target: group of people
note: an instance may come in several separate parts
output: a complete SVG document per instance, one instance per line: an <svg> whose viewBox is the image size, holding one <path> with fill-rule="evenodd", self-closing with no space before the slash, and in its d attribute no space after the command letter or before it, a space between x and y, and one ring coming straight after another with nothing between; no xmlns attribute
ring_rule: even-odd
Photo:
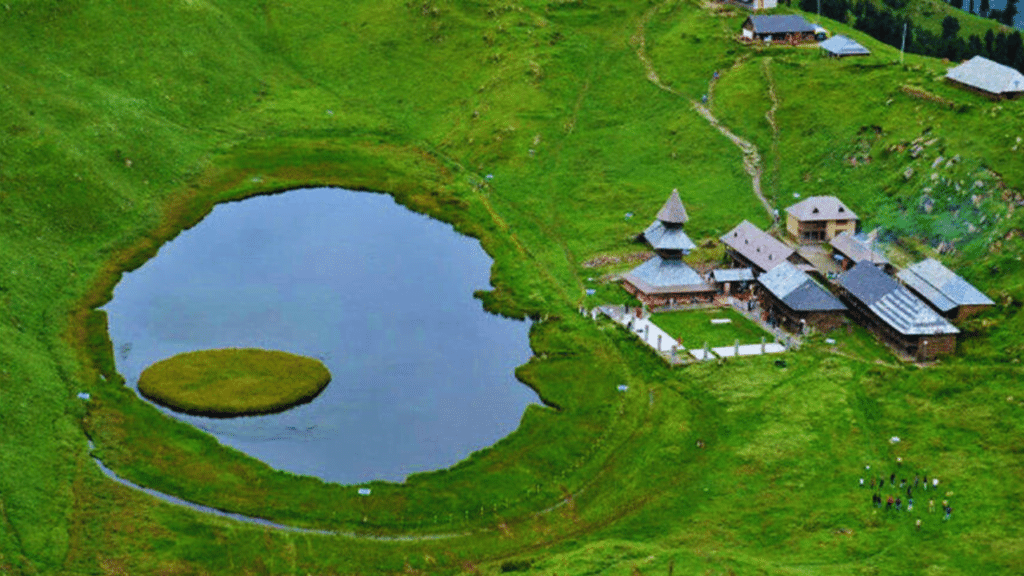
<svg viewBox="0 0 1024 576"><path fill-rule="evenodd" d="M938 494L939 478L928 479L927 475L915 475L913 479L900 478L897 484L896 472L890 474L888 478L884 476L871 478L869 485L872 491L872 507L883 508L888 512L894 510L898 512L904 511L913 512L915 505L914 494L916 490L927 492L930 488L934 494L928 500L928 512L933 513L935 509L935 500L934 496ZM944 514L943 520L950 520L952 513L952 508L947 500L943 499L941 503ZM916 529L921 530L922 522L919 517L915 523ZM866 488L865 479L861 478L859 484L861 488ZM883 499L882 492L886 490L887 481L889 494ZM902 465L902 459L898 459L897 464ZM870 465L865 468L870 470Z"/></svg>

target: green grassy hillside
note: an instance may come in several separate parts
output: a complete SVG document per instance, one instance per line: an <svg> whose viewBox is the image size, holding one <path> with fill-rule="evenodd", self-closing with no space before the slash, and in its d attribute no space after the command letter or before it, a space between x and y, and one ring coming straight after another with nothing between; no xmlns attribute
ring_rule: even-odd
<svg viewBox="0 0 1024 576"><path fill-rule="evenodd" d="M0 574L284 574L495 573L512 570L540 574L1016 574L1024 560L1019 532L1024 424L1020 367L1024 266L1020 265L1024 167L1024 102L995 103L945 85L943 63L909 54L901 66L895 50L836 23L875 53L864 60L829 61L812 48L752 48L734 40L744 13L685 0L658 3L578 0L299 2L196 0L120 3L11 0L0 8L0 518ZM449 470L417 475L401 486L374 482L372 499L344 487L274 471L139 401L116 374L102 311L121 272L139 266L163 243L222 201L312 184L382 191L477 238L495 259L491 292L478 294L491 311L537 319L530 336L536 356L516 373L550 405L528 409L516 433ZM799 194L836 194L909 257L936 253L998 301L998 308L967 324L958 356L926 368L904 366L860 328L840 329L835 346L814 338L780 368L765 358L669 369L623 331L575 314L616 258L641 249L632 242L674 187L680 189L694 240L720 235L744 218L766 227L771 219L753 192L741 150L693 108L705 93L721 126L757 146L767 200L781 211ZM915 515L874 512L859 477L894 472L898 456L906 473L939 477L955 511L947 523L917 500L922 530L912 528ZM336 536L270 530L173 507L104 478L90 455L133 482L205 505L303 527L342 531Z"/></svg>

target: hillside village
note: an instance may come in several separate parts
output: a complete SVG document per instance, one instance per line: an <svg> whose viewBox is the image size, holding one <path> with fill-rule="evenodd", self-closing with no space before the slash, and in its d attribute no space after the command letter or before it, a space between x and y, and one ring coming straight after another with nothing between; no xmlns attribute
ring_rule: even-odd
<svg viewBox="0 0 1024 576"><path fill-rule="evenodd" d="M779 328L800 336L812 331L829 332L850 321L867 328L902 358L923 363L955 352L959 329L954 325L994 305L990 298L935 259L929 258L899 270L881 251L876 240L877 233L858 234L859 217L836 196L810 196L786 208L784 232L780 238L744 220L718 239L728 258L728 267L714 264L699 272L682 260L697 247L683 229L689 218L677 189L673 191L650 225L638 236L654 250L651 258L621 276L622 287L644 304L635 316L642 321L650 310L680 310L689 308L730 307L747 312L758 311L751 317L772 328ZM682 346L659 334L655 349L661 353L669 346L674 360ZM706 350L693 356L708 359ZM649 329L645 329L644 338L649 341Z"/></svg>
<svg viewBox="0 0 1024 576"><path fill-rule="evenodd" d="M837 58L870 55L870 51L853 39L840 35L828 37L828 30L810 22L800 15L758 15L750 15L744 22L740 31L740 39L745 42L768 44L788 44L793 46L817 42L819 47L827 56ZM1024 74L1010 67L997 63L978 54L970 59L950 69L945 78L950 83L995 100L1020 98L1024 91ZM775 8L774 2L769 3L759 0L759 8ZM739 5L748 6L738 0Z"/></svg>

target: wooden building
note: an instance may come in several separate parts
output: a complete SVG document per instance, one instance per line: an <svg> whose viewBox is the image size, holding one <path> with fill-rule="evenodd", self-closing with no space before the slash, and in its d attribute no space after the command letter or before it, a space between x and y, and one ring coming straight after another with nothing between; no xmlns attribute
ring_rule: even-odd
<svg viewBox="0 0 1024 576"><path fill-rule="evenodd" d="M808 22L800 15L752 15L745 20L741 28L742 38L748 40L756 40L764 42L780 42L791 43L814 42L817 28Z"/></svg>
<svg viewBox="0 0 1024 576"><path fill-rule="evenodd" d="M665 258L656 255L623 276L623 287L630 293L649 306L653 307L680 304L712 302L717 289L708 284L699 274L680 259Z"/></svg>
<svg viewBox="0 0 1024 576"><path fill-rule="evenodd" d="M819 48L830 57L837 58L841 58L851 56L865 56L870 55L870 51L859 43L852 39L842 35L836 35L826 40L819 43Z"/></svg>
<svg viewBox="0 0 1024 576"><path fill-rule="evenodd" d="M959 330L890 276L870 262L862 261L839 277L840 294L847 305L849 313L861 323L868 327L900 352L921 361L933 360L938 356L954 353Z"/></svg>
<svg viewBox="0 0 1024 576"><path fill-rule="evenodd" d="M975 57L949 70L945 77L948 82L973 91L994 100L1019 98L1024 92L1024 74L1010 67L998 63L980 56Z"/></svg>
<svg viewBox="0 0 1024 576"><path fill-rule="evenodd" d="M833 196L814 196L805 199L798 203L787 208L787 231L792 238L800 242L826 242L843 232L855 233L858 221L858 217L837 198Z"/></svg>
<svg viewBox="0 0 1024 576"><path fill-rule="evenodd" d="M978 289L934 259L929 258L913 265L897 274L897 278L908 288L946 318L956 321L961 321L994 305L994 302Z"/></svg>
<svg viewBox="0 0 1024 576"><path fill-rule="evenodd" d="M861 261L867 260L881 269L888 274L892 275L895 269L888 259L876 248L874 240L867 236L858 235L847 232L842 232L829 241L834 259L838 261L842 270L848 270Z"/></svg>
<svg viewBox="0 0 1024 576"><path fill-rule="evenodd" d="M676 189L659 211L654 222L641 235L656 253L653 257L624 275L623 288L650 306L658 306L697 302L708 302L713 300L716 289L710 285L694 270L681 260L695 245L682 228L689 219Z"/></svg>
<svg viewBox="0 0 1024 576"><path fill-rule="evenodd" d="M812 279L809 275L792 264L785 262L758 277L757 281L760 288L758 292L762 308L766 311L768 322L779 325L792 332L804 333L808 326L824 332L833 330L841 324L845 315L846 306L827 290Z"/></svg>
<svg viewBox="0 0 1024 576"><path fill-rule="evenodd" d="M805 261L791 248L774 237L758 228L748 221L745 220L719 239L726 245L727 253L737 268L752 268L756 277L784 262L788 262L799 265L806 265Z"/></svg>
<svg viewBox="0 0 1024 576"><path fill-rule="evenodd" d="M711 272L712 278L716 286L718 293L728 296L736 296L743 299L753 285L755 280L753 270L749 268L732 268L730 269L716 269Z"/></svg>

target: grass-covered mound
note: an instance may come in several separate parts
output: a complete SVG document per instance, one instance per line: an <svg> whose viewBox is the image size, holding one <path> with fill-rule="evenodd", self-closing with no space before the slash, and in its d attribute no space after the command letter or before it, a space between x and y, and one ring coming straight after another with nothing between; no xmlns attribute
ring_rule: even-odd
<svg viewBox="0 0 1024 576"><path fill-rule="evenodd" d="M318 360L284 352L255 349L220 349L183 353L153 364L142 373L139 380L139 390L146 397L157 403L177 411L197 415L223 417L264 414L278 412L312 400L326 387L330 380L329 370Z"/></svg>

